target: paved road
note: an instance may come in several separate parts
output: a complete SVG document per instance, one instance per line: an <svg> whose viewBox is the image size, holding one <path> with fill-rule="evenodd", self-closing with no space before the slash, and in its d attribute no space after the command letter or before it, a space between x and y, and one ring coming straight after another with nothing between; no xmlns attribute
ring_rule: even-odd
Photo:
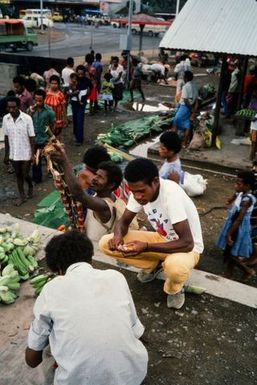
<svg viewBox="0 0 257 385"><path fill-rule="evenodd" d="M126 29L116 29L110 26L103 26L96 28L93 26L82 26L74 24L55 23L55 28L65 33L65 40L51 44L50 53L50 57L62 58L81 56L88 52L91 47L97 52L105 53L108 52L115 52L120 50L119 45L121 34L126 34ZM157 49L161 38L144 36L143 39L143 49ZM43 44L33 50L29 55L35 56L35 55L47 57L49 56L49 44ZM133 34L133 49L138 49L139 45L139 37Z"/></svg>

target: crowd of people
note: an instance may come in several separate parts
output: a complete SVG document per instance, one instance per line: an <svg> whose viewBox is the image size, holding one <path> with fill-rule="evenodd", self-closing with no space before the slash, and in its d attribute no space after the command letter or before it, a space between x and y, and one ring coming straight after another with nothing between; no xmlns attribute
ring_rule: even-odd
<svg viewBox="0 0 257 385"><path fill-rule="evenodd" d="M83 383L140 385L147 374L148 356L143 337L144 329L137 315L128 285L122 274L114 270L99 270L91 267L93 248L91 240L98 242L101 251L120 263L139 268L137 278L143 285L153 281L163 269L165 276L163 290L167 295L167 308L181 309L185 302L184 286L192 270L196 266L203 251L203 241L200 221L195 205L182 188L180 179L176 181L169 179L169 172L181 176L182 171L179 156L181 141L175 132L167 131L161 137L160 154L166 161L159 171L150 159L138 158L128 163L123 174L120 168L111 161L105 147L96 145L86 151L83 158L85 168L75 177L64 149L57 147L50 157L63 168L65 180L73 197L82 203L85 213L86 229L84 233L73 230L53 237L45 248L48 268L58 276L46 285L36 301L34 309L35 318L31 324L26 352L26 363L32 367L36 367L42 362L44 350L50 342L51 352L56 362L55 384L79 384ZM224 259L227 265L227 276L231 276L236 266L244 273L244 277L248 278L255 274L253 268L257 263L257 258L252 255L252 244L250 228L252 214L256 199L253 194L255 181L254 175L250 172L240 172L235 184L235 193L227 203L232 206L227 219L217 240L217 244L224 252ZM115 208L118 199L117 189L125 177L130 191L126 206L118 218ZM132 222L142 209L152 226L152 231L132 227ZM74 358L70 366L70 355Z"/></svg>
<svg viewBox="0 0 257 385"><path fill-rule="evenodd" d="M35 318L31 325L26 352L26 362L34 368L42 362L44 349L50 343L51 351L56 361L56 384L71 384L94 383L100 385L140 385L147 374L148 354L141 340L145 329L138 318L128 285L123 275L111 269L102 271L91 267L93 251L92 241L97 242L101 251L118 262L138 268L137 279L143 284L151 282L164 270L165 276L163 290L167 297L167 308L181 309L185 302L185 285L193 268L197 265L204 248L200 220L196 207L187 193L184 181L185 175L179 157L180 150L189 141L190 119L197 102L197 91L193 83L193 75L188 60L182 57L175 69L178 81L177 94L179 105L173 124L173 129L163 133L160 138L159 153L164 162L160 169L149 159L138 158L129 162L123 174L119 166L113 163L105 147L98 145L88 148L83 157L84 169L75 176L65 150L58 146L51 154L51 159L62 168L65 181L73 198L81 203L84 210L85 234L72 230L53 238L46 247L46 258L49 269L59 275L46 285L36 301L34 312ZM68 123L67 114L67 104L71 105L73 116L73 134L77 145L83 145L85 111L87 104L91 113L98 112L100 99L104 102L104 110L116 109L122 97L125 79L129 78L131 98L133 102L133 90L138 88L143 101L145 97L141 83L141 61L125 56L121 64L118 57L113 57L106 72L103 67L100 53L93 56L92 52L85 56L85 63L74 68L74 60L68 57L66 66L60 74L53 65L43 75L44 87L38 86L32 95L26 88L24 78L15 76L13 90L8 93L6 104L8 113L3 117L3 127L5 138L5 160L10 172L15 172L19 193L18 206L33 196L33 184L42 182L42 168L41 159L35 164L35 153L47 144L49 132L60 138L63 130ZM223 250L227 268L226 275L231 278L236 268L243 272L243 278L248 279L255 275L256 257L253 253L254 214L256 199L256 179L253 172L239 172L235 185L235 192L228 202L230 209L227 219L217 239L217 246ZM138 219L141 212L152 229L148 232ZM126 206L120 196L121 185L126 187ZM131 60L130 73L126 74L127 60ZM25 183L29 186L25 192ZM30 172L32 162L32 178Z"/></svg>

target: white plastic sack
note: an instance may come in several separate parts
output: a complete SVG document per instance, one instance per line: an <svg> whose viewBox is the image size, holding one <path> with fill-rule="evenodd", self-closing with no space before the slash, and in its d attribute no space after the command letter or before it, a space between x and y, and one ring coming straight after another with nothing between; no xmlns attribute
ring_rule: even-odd
<svg viewBox="0 0 257 385"><path fill-rule="evenodd" d="M191 197L203 195L207 187L207 180L203 178L203 176L199 174L195 175L191 174L187 172L184 172L184 178L182 182L183 183L180 183L181 186L187 194Z"/></svg>

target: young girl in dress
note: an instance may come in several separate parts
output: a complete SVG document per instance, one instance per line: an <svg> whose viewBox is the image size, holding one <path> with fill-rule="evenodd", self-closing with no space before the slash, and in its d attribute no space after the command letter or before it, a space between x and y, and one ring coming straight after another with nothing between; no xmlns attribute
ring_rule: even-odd
<svg viewBox="0 0 257 385"><path fill-rule="evenodd" d="M55 113L56 117L55 124L53 130L53 134L58 138L60 138L60 135L63 128L67 125L66 104L65 97L63 93L60 89L60 78L56 75L52 75L49 80L49 87L46 91L46 93L45 104L52 108Z"/></svg>
<svg viewBox="0 0 257 385"><path fill-rule="evenodd" d="M255 182L254 173L246 171L238 173L237 179L235 185L235 194L228 200L227 204L232 205L225 223L217 240L217 246L223 250L224 250L224 260L228 263L226 275L229 279L232 276L235 266L239 267L244 273L244 277L245 279L249 278L255 274L254 270L246 265L250 258L253 250L251 236L251 226L250 222L251 216L256 200L256 199L251 193Z"/></svg>
<svg viewBox="0 0 257 385"><path fill-rule="evenodd" d="M104 102L104 108L106 112L108 107L110 111L111 110L113 105L113 92L114 86L111 80L112 76L110 73L106 73L104 76L104 80L105 79L102 83L101 96L101 98Z"/></svg>

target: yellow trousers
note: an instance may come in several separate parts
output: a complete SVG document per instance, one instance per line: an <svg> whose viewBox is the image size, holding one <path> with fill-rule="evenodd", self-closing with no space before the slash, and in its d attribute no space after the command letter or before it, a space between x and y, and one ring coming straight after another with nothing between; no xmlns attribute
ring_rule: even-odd
<svg viewBox="0 0 257 385"><path fill-rule="evenodd" d="M102 237L99 242L99 247L101 251L107 255L112 257L119 261L131 266L141 269L148 273L152 272L158 265L160 261L163 261L162 265L166 275L166 279L164 285L164 291L168 294L175 294L181 290L191 271L198 263L200 256L198 253L192 251L190 252L169 253L151 252L144 252L134 257L125 257L120 251L110 251L108 244L109 240L113 237L113 234L109 234ZM138 241L150 243L162 243L167 240L156 232L140 231L129 231L124 238L124 243L135 241Z"/></svg>

